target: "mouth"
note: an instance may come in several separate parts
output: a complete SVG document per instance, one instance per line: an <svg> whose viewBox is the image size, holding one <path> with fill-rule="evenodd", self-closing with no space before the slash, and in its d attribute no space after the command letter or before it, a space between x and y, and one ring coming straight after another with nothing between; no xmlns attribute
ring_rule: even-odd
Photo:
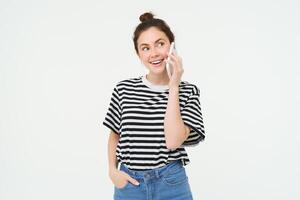
<svg viewBox="0 0 300 200"><path fill-rule="evenodd" d="M160 66L163 62L164 59L158 59L160 60L156 60L149 63L156 67Z"/></svg>

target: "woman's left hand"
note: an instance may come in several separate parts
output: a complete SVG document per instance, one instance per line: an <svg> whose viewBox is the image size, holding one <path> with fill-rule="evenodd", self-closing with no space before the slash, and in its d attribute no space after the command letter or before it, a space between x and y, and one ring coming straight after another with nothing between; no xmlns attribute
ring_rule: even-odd
<svg viewBox="0 0 300 200"><path fill-rule="evenodd" d="M182 59L175 53L173 53L169 55L170 57L169 64L171 64L173 68L173 72L170 79L169 84L169 88L178 88L179 84L180 84L182 75L184 71L182 64Z"/></svg>

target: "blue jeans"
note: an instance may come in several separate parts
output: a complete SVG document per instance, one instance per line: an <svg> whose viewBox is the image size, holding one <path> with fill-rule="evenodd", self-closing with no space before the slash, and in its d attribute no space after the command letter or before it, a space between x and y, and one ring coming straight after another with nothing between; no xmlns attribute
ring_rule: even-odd
<svg viewBox="0 0 300 200"><path fill-rule="evenodd" d="M192 195L185 170L180 160L176 160L162 167L156 169L146 170L131 170L127 168L121 163L120 170L125 172L138 181L140 184L137 186L129 182L122 188L120 189L116 187L114 189L114 200L193 200Z"/></svg>

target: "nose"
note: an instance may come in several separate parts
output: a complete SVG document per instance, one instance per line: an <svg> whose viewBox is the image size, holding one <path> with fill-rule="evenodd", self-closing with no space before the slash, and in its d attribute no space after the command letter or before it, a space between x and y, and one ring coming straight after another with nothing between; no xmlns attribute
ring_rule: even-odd
<svg viewBox="0 0 300 200"><path fill-rule="evenodd" d="M151 58L155 58L155 57L159 56L159 54L156 48L152 48L151 53L150 51L150 56Z"/></svg>

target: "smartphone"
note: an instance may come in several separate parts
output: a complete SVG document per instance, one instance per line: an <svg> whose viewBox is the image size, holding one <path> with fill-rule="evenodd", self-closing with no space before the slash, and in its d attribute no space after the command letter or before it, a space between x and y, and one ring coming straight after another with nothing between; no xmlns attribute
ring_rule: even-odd
<svg viewBox="0 0 300 200"><path fill-rule="evenodd" d="M169 62L170 58L169 55L173 53L175 50L175 43L173 42L172 41L168 55L166 66L167 72L170 79L173 73L173 67Z"/></svg>

